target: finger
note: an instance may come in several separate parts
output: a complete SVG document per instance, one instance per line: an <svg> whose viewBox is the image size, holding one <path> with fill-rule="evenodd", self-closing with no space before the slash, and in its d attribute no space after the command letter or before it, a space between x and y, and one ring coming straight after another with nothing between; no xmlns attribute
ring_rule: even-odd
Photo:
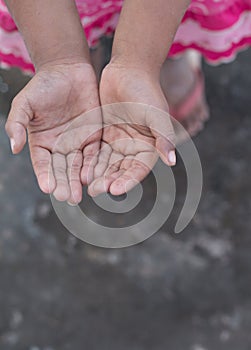
<svg viewBox="0 0 251 350"><path fill-rule="evenodd" d="M30 116L31 112L29 107L26 101L18 95L13 100L5 128L8 135L10 139L12 152L16 154L20 153L23 148L25 144L27 139L26 130L28 126L31 119Z"/></svg>
<svg viewBox="0 0 251 350"><path fill-rule="evenodd" d="M125 170L123 174L110 184L110 186L109 190L112 195L118 196L128 192L140 182L149 174L150 170L141 165L134 165L126 171Z"/></svg>
<svg viewBox="0 0 251 350"><path fill-rule="evenodd" d="M150 172L154 166L157 160L157 155L151 152L143 152L138 154L132 162L130 167L118 178L111 184L109 190L112 195L121 195L128 192L146 177Z"/></svg>
<svg viewBox="0 0 251 350"><path fill-rule="evenodd" d="M56 183L52 168L52 157L50 152L46 149L39 147L35 147L31 149L31 158L34 171L38 181L39 186L42 191L47 194L51 193L55 190L56 184Z"/></svg>
<svg viewBox="0 0 251 350"><path fill-rule="evenodd" d="M157 137L156 138L156 148L162 161L169 166L175 166L176 164L176 155L175 148L174 144L169 141L168 139L161 136Z"/></svg>
<svg viewBox="0 0 251 350"><path fill-rule="evenodd" d="M66 159L64 155L58 153L54 153L52 157L53 161L53 170L56 182L56 187L53 194L58 201L67 201L70 197L70 189L68 180L67 175L67 170Z"/></svg>
<svg viewBox="0 0 251 350"><path fill-rule="evenodd" d="M167 165L172 166L176 165L175 142L175 135L170 114L162 110L151 107L147 113L147 123L150 128L152 133L156 140L155 146L161 158Z"/></svg>
<svg viewBox="0 0 251 350"><path fill-rule="evenodd" d="M98 160L98 155L100 146L100 142L98 141L93 143L86 146L83 151L83 165L81 173L81 179L82 183L84 186L88 185L93 181L94 177L94 169L97 164Z"/></svg>
<svg viewBox="0 0 251 350"><path fill-rule="evenodd" d="M112 154L112 150L111 146L103 142L102 142L100 151L98 156L98 160L94 170L94 179L97 178L101 177L104 174L108 167L110 158Z"/></svg>
<svg viewBox="0 0 251 350"><path fill-rule="evenodd" d="M103 193L108 193L109 191L109 189L112 183L124 173L124 170L119 170L113 173L108 176L102 176L94 180L88 188L88 193L91 197L95 197Z"/></svg>
<svg viewBox="0 0 251 350"><path fill-rule="evenodd" d="M97 196L102 193L107 193L109 189L110 185L120 174L119 173L116 177L117 172L120 170L121 161L122 162L124 158L124 156L118 153L113 152L110 156L109 163L110 164L106 164L106 168L104 173L101 173L101 176L95 180L93 182L89 187L88 193L93 197Z"/></svg>
<svg viewBox="0 0 251 350"><path fill-rule="evenodd" d="M82 199L82 192L81 175L80 177L82 166L83 160L83 156L81 151L77 151L71 153L67 155L67 173L69 182L70 192L70 197L68 200L69 204L76 205L80 203Z"/></svg>

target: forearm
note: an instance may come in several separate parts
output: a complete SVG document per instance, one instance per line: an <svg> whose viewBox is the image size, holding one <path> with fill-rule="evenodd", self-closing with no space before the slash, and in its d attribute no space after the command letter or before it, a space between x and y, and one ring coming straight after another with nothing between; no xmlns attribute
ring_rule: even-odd
<svg viewBox="0 0 251 350"><path fill-rule="evenodd" d="M74 0L5 0L8 7L24 39L33 63L37 69L52 62L75 62L73 61L90 62L88 45L85 38Z"/></svg>
<svg viewBox="0 0 251 350"><path fill-rule="evenodd" d="M167 55L172 43L176 32L179 25L190 2L189 0L125 0L123 8L115 36L113 48L113 59L119 58L119 60L123 60L126 64L135 67L141 67L146 69L159 71Z"/></svg>

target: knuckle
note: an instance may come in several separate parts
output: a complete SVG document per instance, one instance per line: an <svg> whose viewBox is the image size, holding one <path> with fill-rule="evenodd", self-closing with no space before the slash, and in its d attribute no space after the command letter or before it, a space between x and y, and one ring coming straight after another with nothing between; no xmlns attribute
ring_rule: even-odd
<svg viewBox="0 0 251 350"><path fill-rule="evenodd" d="M13 98L13 99L11 103L11 108L14 109L15 109L21 106L22 105L22 101L23 99L21 95L19 94L17 95Z"/></svg>
<svg viewBox="0 0 251 350"><path fill-rule="evenodd" d="M55 172L57 176L65 177L66 173L66 169L63 167L57 167L56 169L55 167Z"/></svg>
<svg viewBox="0 0 251 350"><path fill-rule="evenodd" d="M41 169L41 168L44 169L49 168L49 167L51 163L50 161L46 160L45 160L39 159L41 160L37 160L33 161L33 164L34 168Z"/></svg>
<svg viewBox="0 0 251 350"><path fill-rule="evenodd" d="M50 163L46 161L40 160L36 161L34 161L32 162L34 170L37 176L46 175L48 175L49 176L51 172L50 169Z"/></svg>
<svg viewBox="0 0 251 350"><path fill-rule="evenodd" d="M94 162L94 160L98 157L90 156L92 155L88 155L84 157L84 163L86 164L90 164Z"/></svg>
<svg viewBox="0 0 251 350"><path fill-rule="evenodd" d="M81 164L78 162L73 162L70 166L70 170L73 172L79 171L81 167Z"/></svg>
<svg viewBox="0 0 251 350"><path fill-rule="evenodd" d="M57 186L62 186L63 187L67 186L68 188L68 183L66 179L67 178L57 178Z"/></svg>
<svg viewBox="0 0 251 350"><path fill-rule="evenodd" d="M71 186L75 184L80 184L80 177L78 176L73 176L70 178L70 182Z"/></svg>

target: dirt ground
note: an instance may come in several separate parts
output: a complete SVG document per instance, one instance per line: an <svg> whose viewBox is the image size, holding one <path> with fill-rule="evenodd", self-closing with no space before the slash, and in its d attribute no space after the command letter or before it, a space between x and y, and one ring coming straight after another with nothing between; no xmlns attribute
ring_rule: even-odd
<svg viewBox="0 0 251 350"><path fill-rule="evenodd" d="M251 346L251 184L250 180L251 138L251 64L251 51L240 54L234 63L217 67L205 66L208 99L211 109L211 118L206 128L195 140L202 161L204 176L203 196L197 213L193 221L181 235L172 234L173 225L184 200L185 174L180 162L175 170L178 192L174 213L157 234L143 244L122 250L106 250L93 247L79 241L64 229L52 210L50 198L40 193L33 175L27 149L18 158L11 155L7 138L4 131L4 123L11 99L27 80L16 71L0 73L0 143L0 350L185 350L249 350ZM152 201L151 178L145 182L148 200Z"/></svg>

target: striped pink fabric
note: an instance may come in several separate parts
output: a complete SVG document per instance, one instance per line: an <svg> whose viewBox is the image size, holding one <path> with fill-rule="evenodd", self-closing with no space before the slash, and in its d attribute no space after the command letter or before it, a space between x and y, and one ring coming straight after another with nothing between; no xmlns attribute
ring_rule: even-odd
<svg viewBox="0 0 251 350"><path fill-rule="evenodd" d="M192 0L189 8L179 28L169 54L171 57L181 54L186 50L190 48L196 49L202 53L207 61L214 64L233 60L237 52L246 48L251 44L251 0ZM95 46L100 38L105 35L111 35L114 31L116 27L123 2L122 0L76 0L82 24L86 34L90 46ZM21 36L3 1L4 0L0 0L0 62L1 66L17 66L26 71L33 71L33 67Z"/></svg>

